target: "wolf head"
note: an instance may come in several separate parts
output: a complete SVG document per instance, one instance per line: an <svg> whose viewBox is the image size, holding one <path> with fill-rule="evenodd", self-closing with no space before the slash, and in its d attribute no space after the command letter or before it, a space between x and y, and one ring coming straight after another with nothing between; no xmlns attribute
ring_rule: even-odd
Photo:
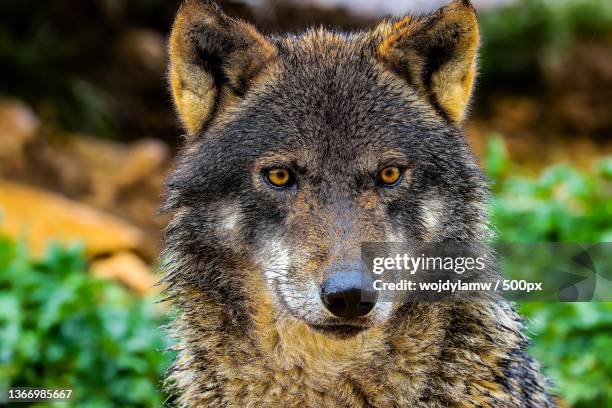
<svg viewBox="0 0 612 408"><path fill-rule="evenodd" d="M167 230L166 241L170 289L188 309L188 296L204 299L211 308L205 312L223 315L223 321L248 330L253 321L269 315L274 322L288 318L331 336L349 336L387 322L402 306L380 302L368 281L360 253L361 242L405 241L478 240L488 234L484 209L487 193L485 181L460 131L474 82L479 36L475 12L468 0L458 0L428 16L384 21L366 33L345 34L319 29L298 36L266 37L249 24L228 18L211 2L189 0L180 8L170 39L170 80L176 108L188 134L187 144L169 181L165 207L175 215Z"/></svg>

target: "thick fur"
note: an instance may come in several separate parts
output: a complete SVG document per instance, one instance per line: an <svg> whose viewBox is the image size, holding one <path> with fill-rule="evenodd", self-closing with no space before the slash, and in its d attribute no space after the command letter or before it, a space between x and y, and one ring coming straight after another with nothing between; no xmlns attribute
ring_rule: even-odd
<svg viewBox="0 0 612 408"><path fill-rule="evenodd" d="M318 29L296 36L265 38L248 24L231 20L211 3L190 0L181 7L171 38L171 82L176 106L190 137L167 184L166 210L174 214L165 234L166 290L180 312L174 326L179 354L167 380L180 406L443 407L555 407L536 363L526 354L521 319L505 301L435 302L425 303L379 302L369 315L350 322L358 333L333 332L340 320L324 310L318 290L328 273L359 258L359 243L381 241L480 241L490 238L486 210L488 191L484 178L466 144L460 128L474 81L478 35L475 13L468 1L456 1L430 16L382 22L367 33L346 34ZM283 190L271 188L261 175L266 168L289 167L296 175L296 186ZM407 169L396 188L377 186L376 171L390 163Z"/></svg>

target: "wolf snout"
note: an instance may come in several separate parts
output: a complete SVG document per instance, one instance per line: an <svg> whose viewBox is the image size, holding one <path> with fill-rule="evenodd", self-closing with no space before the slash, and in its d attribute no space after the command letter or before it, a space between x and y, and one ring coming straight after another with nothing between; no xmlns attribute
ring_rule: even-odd
<svg viewBox="0 0 612 408"><path fill-rule="evenodd" d="M367 315L374 307L378 298L378 292L374 289L371 277L365 272L363 268L357 266L349 269L344 269L333 272L329 278L324 282L321 288L321 298L324 305L334 316L345 318L353 318Z"/></svg>

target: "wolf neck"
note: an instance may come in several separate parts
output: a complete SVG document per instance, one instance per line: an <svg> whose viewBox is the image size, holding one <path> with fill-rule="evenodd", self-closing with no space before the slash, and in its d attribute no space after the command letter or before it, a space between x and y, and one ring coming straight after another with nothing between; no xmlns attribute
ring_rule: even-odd
<svg viewBox="0 0 612 408"><path fill-rule="evenodd" d="M419 306L396 319L385 328L374 328L347 340L334 339L314 332L304 323L288 317L279 318L269 313L255 313L247 331L232 322L219 305L209 301L206 315L184 314L176 322L183 341L179 346L182 350L170 379L182 393L178 402L184 406L206 406L219 404L233 406L259 405L263 400L271 406L359 406L422 405L430 397L457 406L462 406L456 397L463 395L465 384L481 384L487 390L488 380L500 375L494 362L502 360L521 345L520 324L511 310L500 305L453 305ZM448 389L448 395L429 395L433 381L444 381L448 377L454 381L436 389ZM505 326L504 336L493 332ZM453 331L450 327L462 327L461 332ZM482 360L493 363L484 366ZM465 358L468 353L474 358ZM470 373L468 378L461 374Z"/></svg>

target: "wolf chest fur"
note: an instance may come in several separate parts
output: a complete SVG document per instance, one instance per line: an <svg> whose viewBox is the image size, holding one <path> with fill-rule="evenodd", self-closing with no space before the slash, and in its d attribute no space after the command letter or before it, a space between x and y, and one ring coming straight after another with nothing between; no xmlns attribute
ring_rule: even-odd
<svg viewBox="0 0 612 408"><path fill-rule="evenodd" d="M487 183L465 141L461 128L474 82L479 38L476 14L469 1L456 1L430 15L383 21L369 31L350 34L315 28L299 35L263 36L252 25L226 17L216 5L205 1L187 0L179 10L170 39L170 82L176 108L189 137L168 182L164 209L174 214L165 235L166 288L180 313L173 325L179 354L166 379L180 406L445 407L555 407L536 363L526 353L521 318L504 301L436 302L380 302L359 276L364 272L358 248L362 242L401 241L482 241L490 236L485 209L488 195Z"/></svg>

